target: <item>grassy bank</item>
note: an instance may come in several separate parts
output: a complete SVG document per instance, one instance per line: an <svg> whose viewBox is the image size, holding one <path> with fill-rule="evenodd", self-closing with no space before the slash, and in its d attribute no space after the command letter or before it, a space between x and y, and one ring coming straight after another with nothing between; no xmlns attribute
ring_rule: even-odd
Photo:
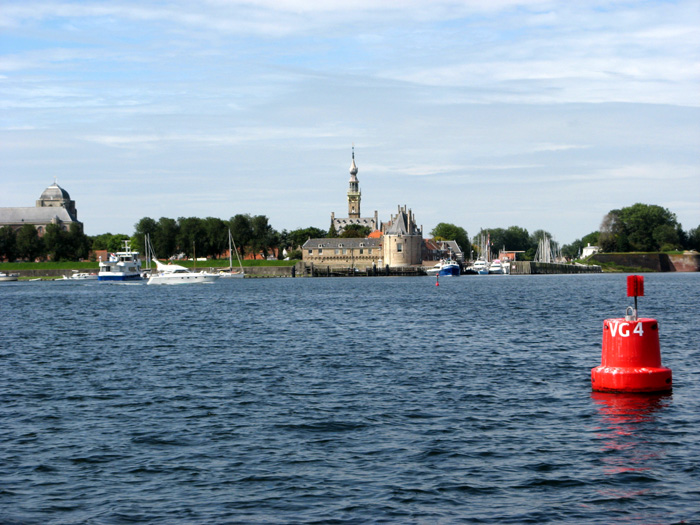
<svg viewBox="0 0 700 525"><path fill-rule="evenodd" d="M0 272L7 272L29 270L98 270L99 266L99 262L41 262L37 263L27 262L0 263ZM288 261L246 260L242 262L244 267L254 267L261 266L265 267L288 266L292 266L299 261L294 260ZM228 259L200 261L196 261L196 268L221 268L228 267L229 263ZM195 261L173 261L178 264L190 268L195 268ZM146 261L142 261L143 266L146 267ZM238 266L235 262L233 266Z"/></svg>

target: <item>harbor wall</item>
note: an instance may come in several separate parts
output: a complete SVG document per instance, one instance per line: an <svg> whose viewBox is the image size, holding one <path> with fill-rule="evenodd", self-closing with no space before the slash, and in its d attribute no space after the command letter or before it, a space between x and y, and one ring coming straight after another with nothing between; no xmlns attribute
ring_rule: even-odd
<svg viewBox="0 0 700 525"><path fill-rule="evenodd" d="M511 275L551 274L569 274L592 273L602 273L601 267L596 265L581 265L571 264L549 263L543 263L528 261L516 261L511 263Z"/></svg>
<svg viewBox="0 0 700 525"><path fill-rule="evenodd" d="M694 253L675 254L657 253L599 253L592 256L589 260L593 262L608 263L613 263L621 267L642 268L650 271L665 272L693 272L700 271L700 254Z"/></svg>

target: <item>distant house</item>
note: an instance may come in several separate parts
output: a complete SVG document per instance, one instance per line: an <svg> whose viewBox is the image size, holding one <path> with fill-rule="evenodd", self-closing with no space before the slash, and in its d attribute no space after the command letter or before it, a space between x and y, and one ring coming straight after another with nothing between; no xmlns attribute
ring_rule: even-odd
<svg viewBox="0 0 700 525"><path fill-rule="evenodd" d="M525 253L525 251L502 250L500 250L499 253L498 258L502 261L516 261L517 259L517 254L520 253Z"/></svg>
<svg viewBox="0 0 700 525"><path fill-rule="evenodd" d="M600 248L597 246L592 246L589 242L588 245L582 249L581 259L582 258L586 258L599 252L600 252Z"/></svg>
<svg viewBox="0 0 700 525"><path fill-rule="evenodd" d="M451 257L458 262L464 262L464 254L458 244L454 240L450 241L440 241L433 239L423 239L422 258L423 262L432 262Z"/></svg>

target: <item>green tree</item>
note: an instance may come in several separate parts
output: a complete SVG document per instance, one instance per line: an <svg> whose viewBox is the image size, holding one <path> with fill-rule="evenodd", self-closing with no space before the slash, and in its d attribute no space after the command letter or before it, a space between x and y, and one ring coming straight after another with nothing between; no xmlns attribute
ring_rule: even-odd
<svg viewBox="0 0 700 525"><path fill-rule="evenodd" d="M144 217L137 222L134 226L135 230L134 234L131 239L132 248L142 253L146 252L145 238L149 234L152 244L157 233L158 224L155 220L149 217Z"/></svg>
<svg viewBox="0 0 700 525"><path fill-rule="evenodd" d="M251 244L254 254L261 253L265 259L268 255L269 249L275 245L275 230L269 225L267 216L262 215L258 215L251 218L252 235Z"/></svg>
<svg viewBox="0 0 700 525"><path fill-rule="evenodd" d="M332 220L330 226L330 227L327 233L317 238L324 238L322 237L332 238L336 238L338 237L338 233Z"/></svg>
<svg viewBox="0 0 700 525"><path fill-rule="evenodd" d="M621 252L634 251L649 252L674 249L682 247L684 235L675 215L667 209L654 205L637 203L632 206L620 209L612 210L603 218L600 229L599 244L602 250L607 252L616 251Z"/></svg>
<svg viewBox="0 0 700 525"><path fill-rule="evenodd" d="M463 228L450 223L444 223L440 222L430 233L434 239L439 240L451 241L454 240L463 252L469 254L470 246L467 231Z"/></svg>
<svg viewBox="0 0 700 525"><path fill-rule="evenodd" d="M11 262L16 260L17 256L17 235L14 229L9 226L0 227L0 259L5 259Z"/></svg>
<svg viewBox="0 0 700 525"><path fill-rule="evenodd" d="M68 232L64 231L58 224L51 224L47 225L43 239L45 246L46 255L53 261L63 261L70 260L70 248L68 240Z"/></svg>
<svg viewBox="0 0 700 525"><path fill-rule="evenodd" d="M309 227L307 228L299 229L291 231L288 235L289 245L292 249L299 249L308 239L315 238L326 238L326 233L325 231L315 227Z"/></svg>
<svg viewBox="0 0 700 525"><path fill-rule="evenodd" d="M17 233L17 256L32 262L36 259L45 255L44 244L43 239L39 237L36 228L32 225L24 224Z"/></svg>
<svg viewBox="0 0 700 525"><path fill-rule="evenodd" d="M204 235L206 240L204 253L209 257L213 258L218 257L228 250L228 226L221 218L206 217L203 222Z"/></svg>
<svg viewBox="0 0 700 525"><path fill-rule="evenodd" d="M205 254L207 250L204 226L202 219L195 217L179 217L177 221L179 228L177 239L178 249L189 257Z"/></svg>
<svg viewBox="0 0 700 525"><path fill-rule="evenodd" d="M71 223L65 239L67 244L66 255L70 260L87 260L90 254L92 243L91 239L86 235L84 234L82 225L77 223Z"/></svg>
<svg viewBox="0 0 700 525"><path fill-rule="evenodd" d="M156 231L151 240L156 256L162 259L167 259L176 254L178 247L179 226L176 220L171 218L161 217L158 221Z"/></svg>
<svg viewBox="0 0 700 525"><path fill-rule="evenodd" d="M686 248L690 250L695 250L700 252L700 225L695 228L690 230L687 234Z"/></svg>
<svg viewBox="0 0 700 525"><path fill-rule="evenodd" d="M109 252L113 252L122 251L124 247L124 241L129 240L129 236L125 234L117 234L105 233L92 237L92 250L106 250Z"/></svg>
<svg viewBox="0 0 700 525"><path fill-rule="evenodd" d="M228 225L231 230L233 238L237 245L242 257L251 250L250 246L253 236L253 231L251 221L251 216L248 214L237 214L228 221Z"/></svg>
<svg viewBox="0 0 700 525"><path fill-rule="evenodd" d="M526 229L516 226L512 226L504 231L503 245L498 247L500 248L504 247L508 250L515 251L524 251L528 249L529 245L529 234Z"/></svg>
<svg viewBox="0 0 700 525"><path fill-rule="evenodd" d="M365 238L372 232L371 228L367 226L363 226L355 224L350 224L344 228L342 234L340 234L339 238Z"/></svg>

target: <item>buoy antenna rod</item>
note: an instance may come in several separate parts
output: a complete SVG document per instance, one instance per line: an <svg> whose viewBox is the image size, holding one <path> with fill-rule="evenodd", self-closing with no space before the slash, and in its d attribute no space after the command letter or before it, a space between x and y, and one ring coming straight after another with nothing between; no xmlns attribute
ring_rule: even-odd
<svg viewBox="0 0 700 525"><path fill-rule="evenodd" d="M634 310L633 315L636 321L638 312L638 307L637 300L638 296L644 296L644 277L640 275L631 275L627 277L627 297L634 297Z"/></svg>

